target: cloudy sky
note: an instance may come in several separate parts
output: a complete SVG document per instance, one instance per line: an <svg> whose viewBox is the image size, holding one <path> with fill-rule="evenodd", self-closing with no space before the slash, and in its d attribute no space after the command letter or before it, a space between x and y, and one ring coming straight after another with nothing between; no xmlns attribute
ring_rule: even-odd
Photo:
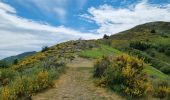
<svg viewBox="0 0 170 100"><path fill-rule="evenodd" d="M40 50L42 46L49 45L53 45L65 41L70 40L74 40L79 38L88 39L94 39L101 38L104 34L108 34L108 35L117 33L121 31L129 29L137 25L142 24L147 22L158 21L170 21L170 0L0 0L0 58L2 58L13 55L28 51Z"/></svg>

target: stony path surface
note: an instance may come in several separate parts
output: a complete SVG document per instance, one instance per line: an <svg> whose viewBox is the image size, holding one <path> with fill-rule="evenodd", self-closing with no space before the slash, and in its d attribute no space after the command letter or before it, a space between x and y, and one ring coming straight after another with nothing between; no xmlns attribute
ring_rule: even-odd
<svg viewBox="0 0 170 100"><path fill-rule="evenodd" d="M55 85L54 88L48 90L42 93L40 93L32 98L34 100L123 100L122 98L115 94L110 92L106 92L106 90L105 89L96 87L92 79L92 71L93 61L81 58L77 58L70 63L68 65L69 68L67 70L65 74L64 74L57 80Z"/></svg>

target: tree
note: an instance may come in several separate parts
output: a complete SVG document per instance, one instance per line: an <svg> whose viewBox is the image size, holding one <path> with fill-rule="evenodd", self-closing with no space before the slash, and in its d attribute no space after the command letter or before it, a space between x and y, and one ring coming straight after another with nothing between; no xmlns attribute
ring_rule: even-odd
<svg viewBox="0 0 170 100"><path fill-rule="evenodd" d="M19 59L15 59L13 62L14 65L17 65L19 61L17 60Z"/></svg>
<svg viewBox="0 0 170 100"><path fill-rule="evenodd" d="M152 28L151 33L155 33L157 32L153 29Z"/></svg>
<svg viewBox="0 0 170 100"><path fill-rule="evenodd" d="M109 39L109 36L105 34L104 33L103 39Z"/></svg>
<svg viewBox="0 0 170 100"><path fill-rule="evenodd" d="M44 52L49 50L49 47L48 46L44 46L44 48L43 46L41 52Z"/></svg>

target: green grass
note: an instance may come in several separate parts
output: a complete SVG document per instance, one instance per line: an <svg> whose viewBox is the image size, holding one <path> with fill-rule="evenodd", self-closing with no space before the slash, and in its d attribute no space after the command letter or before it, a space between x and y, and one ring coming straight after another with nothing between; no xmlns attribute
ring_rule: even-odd
<svg viewBox="0 0 170 100"><path fill-rule="evenodd" d="M106 45L101 45L101 47L99 48L97 48L89 50L85 50L79 53L81 54L78 54L82 57L89 58L98 59L96 58L101 58L102 56L106 56L111 55L116 56L122 54L122 52L118 50L113 48ZM167 75L163 73L155 68L151 66L149 66L145 68L144 71L151 76L157 78L155 79L166 80L170 78L168 75Z"/></svg>
<svg viewBox="0 0 170 100"><path fill-rule="evenodd" d="M144 71L145 72L151 76L161 80L168 80L170 77L167 75L163 73L155 68L151 66L149 66L145 68Z"/></svg>
<svg viewBox="0 0 170 100"><path fill-rule="evenodd" d="M85 50L79 53L81 54L78 54L82 57L89 58L98 59L96 58L101 58L102 56L115 55L115 56L120 54L122 53L118 50L113 48L106 45L101 45L100 48L96 48L89 50Z"/></svg>

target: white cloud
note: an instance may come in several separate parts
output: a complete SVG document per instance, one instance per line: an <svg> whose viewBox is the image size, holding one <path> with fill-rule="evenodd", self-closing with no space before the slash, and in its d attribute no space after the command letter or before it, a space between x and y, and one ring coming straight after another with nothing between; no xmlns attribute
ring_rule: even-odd
<svg viewBox="0 0 170 100"><path fill-rule="evenodd" d="M88 14L84 14L80 16L84 18L87 20L89 20L89 22L93 22L97 24L99 27L100 28L96 29L96 32L102 34L114 34L131 28L135 26L136 25L142 24L147 22L158 21L170 21L170 7L169 5L165 5L161 7L160 5L152 5L147 3L147 0L145 0L141 2L134 5L129 5L129 8L115 8L109 5L105 4L98 7L97 8L93 7L89 8L88 10Z"/></svg>
<svg viewBox="0 0 170 100"><path fill-rule="evenodd" d="M4 11L12 13L16 13L16 10L10 6L6 4L0 2L0 9L4 10Z"/></svg>
<svg viewBox="0 0 170 100"><path fill-rule="evenodd" d="M80 37L82 37L86 39L91 39L101 37L105 34L111 34L126 30L136 25L141 24L146 22L157 21L170 21L170 5L164 5L164 7L161 7L157 5L151 5L146 2L141 2L135 5L130 5L129 8L115 8L112 6L106 4L98 7L92 7L88 9L88 13L80 16L91 22L96 23L99 27L99 28L95 30L91 30L95 33L101 33L98 35L94 34L90 33L85 33L63 26L57 26L57 27L46 24L45 24L24 18L20 17L16 15L17 11L12 7L7 4L0 2L0 54L0 58L6 57L9 56L27 51L38 50L40 50L42 46L47 45L53 45L60 42L67 41L65 40L77 39ZM46 14L45 12L51 13L55 12L57 16L61 16L61 19L62 17L67 15L67 11L65 9L67 6L69 0L50 0L52 1L46 0L16 0L23 4L25 3L25 5L30 6L30 4L35 5L43 12ZM84 0L80 3L82 3L81 7L83 7L86 2L86 0Z"/></svg>
<svg viewBox="0 0 170 100"><path fill-rule="evenodd" d="M31 20L25 19L27 18L22 18L18 16L15 14L16 12L14 8L4 3L0 2L0 46L0 58L1 58L13 55L27 51L36 50L40 50L42 46L47 45L53 45L60 42L67 41L65 40L77 39L80 37L82 37L86 39L97 38L97 36L91 33L85 33L68 28L64 26L59 26L57 27L46 24L44 24Z"/></svg>

